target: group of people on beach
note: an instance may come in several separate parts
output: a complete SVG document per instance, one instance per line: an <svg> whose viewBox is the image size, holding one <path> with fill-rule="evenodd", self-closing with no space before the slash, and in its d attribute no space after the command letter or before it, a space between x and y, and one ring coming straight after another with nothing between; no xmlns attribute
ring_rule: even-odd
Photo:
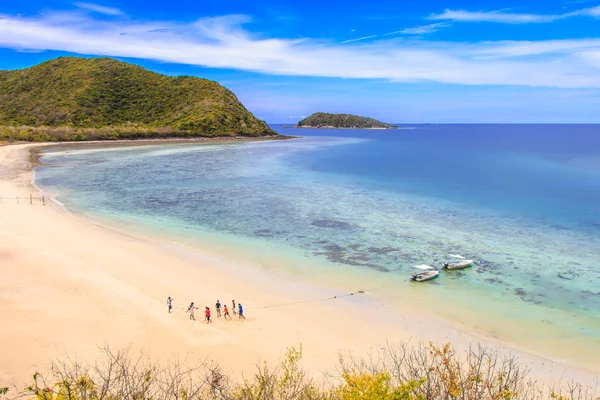
<svg viewBox="0 0 600 400"><path fill-rule="evenodd" d="M218 299L215 305L215 307L218 319L223 316L225 320L232 319L228 308L226 304L222 305ZM233 315L238 315L238 319L245 319L243 307L241 303L237 304L237 313L236 310L236 304L235 300L232 300L232 311ZM186 313L189 313L189 319L195 321L195 310L199 309L194 304L194 302L191 302L187 309ZM211 316L211 311L210 307L206 306L205 309L205 319L206 323L212 323ZM167 299L168 312L171 313L172 309L172 303L173 299L169 296ZM223 312L220 311L223 305Z"/></svg>

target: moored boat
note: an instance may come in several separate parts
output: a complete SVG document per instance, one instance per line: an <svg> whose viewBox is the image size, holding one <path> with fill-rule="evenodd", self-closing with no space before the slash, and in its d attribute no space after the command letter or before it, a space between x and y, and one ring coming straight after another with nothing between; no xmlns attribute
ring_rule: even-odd
<svg viewBox="0 0 600 400"><path fill-rule="evenodd" d="M442 268L449 270L454 270L467 268L472 266L474 262L473 260L462 260L455 263L445 263Z"/></svg>
<svg viewBox="0 0 600 400"><path fill-rule="evenodd" d="M439 275L439 271L432 267L427 265L420 265L412 267L423 271L411 275L410 279L417 282L421 282L433 279Z"/></svg>

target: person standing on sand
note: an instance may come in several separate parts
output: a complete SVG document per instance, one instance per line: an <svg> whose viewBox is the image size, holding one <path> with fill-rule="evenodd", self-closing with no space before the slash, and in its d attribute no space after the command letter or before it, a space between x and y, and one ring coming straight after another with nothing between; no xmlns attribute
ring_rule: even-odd
<svg viewBox="0 0 600 400"><path fill-rule="evenodd" d="M219 300L218 299L215 305L217 316L219 319L221 316L221 304Z"/></svg>
<svg viewBox="0 0 600 400"><path fill-rule="evenodd" d="M211 315L210 308L207 306L205 310L205 315L206 323L212 323L211 319Z"/></svg>
<svg viewBox="0 0 600 400"><path fill-rule="evenodd" d="M187 310L190 314L189 320L190 319L191 319L195 321L194 310L199 308L197 307L195 307L193 302L191 302L191 303Z"/></svg>
<svg viewBox="0 0 600 400"><path fill-rule="evenodd" d="M243 308L241 303L238 305L239 307L238 311L239 317L240 318L246 319L244 315L243 314Z"/></svg>
<svg viewBox="0 0 600 400"><path fill-rule="evenodd" d="M169 313L171 313L172 307L172 298L169 296L167 300L168 310Z"/></svg>
<svg viewBox="0 0 600 400"><path fill-rule="evenodd" d="M235 316L236 314L236 305L235 300L232 300L232 311Z"/></svg>
<svg viewBox="0 0 600 400"><path fill-rule="evenodd" d="M229 311L226 304L224 306L224 319L226 320L228 316L230 320L232 319L229 313Z"/></svg>

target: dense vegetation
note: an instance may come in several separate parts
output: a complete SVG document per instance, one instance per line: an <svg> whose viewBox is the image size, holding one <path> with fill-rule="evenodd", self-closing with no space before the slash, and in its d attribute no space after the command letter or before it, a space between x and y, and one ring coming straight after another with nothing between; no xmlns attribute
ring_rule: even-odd
<svg viewBox="0 0 600 400"><path fill-rule="evenodd" d="M155 73L138 66L108 58L92 58L62 57L22 70L0 71L0 139L37 140L74 140L161 137L269 136L277 134L264 122L259 120L244 107L232 92L213 81L187 76L171 77Z"/></svg>
<svg viewBox="0 0 600 400"><path fill-rule="evenodd" d="M407 344L390 345L365 358L341 358L337 370L318 382L301 366L302 350L289 349L283 361L273 369L261 363L252 377L234 381L212 362L204 361L190 367L176 361L163 368L146 357L132 358L128 351L114 352L106 348L104 358L90 367L71 360L54 363L48 378L36 373L30 386L24 389L0 388L0 399L26 397L41 400L180 400L204 399L225 400L485 400L540 400L544 399L569 400L589 400L600 399L592 390L573 383L559 388L543 387L527 377L527 370L519 366L513 357L502 357L496 352L479 347L470 350L464 355L457 354L450 345L438 346L431 344L414 347Z"/></svg>
<svg viewBox="0 0 600 400"><path fill-rule="evenodd" d="M296 127L303 128L349 128L370 129L374 128L387 129L395 129L395 126L371 118L347 114L332 114L320 112L317 112L298 122Z"/></svg>

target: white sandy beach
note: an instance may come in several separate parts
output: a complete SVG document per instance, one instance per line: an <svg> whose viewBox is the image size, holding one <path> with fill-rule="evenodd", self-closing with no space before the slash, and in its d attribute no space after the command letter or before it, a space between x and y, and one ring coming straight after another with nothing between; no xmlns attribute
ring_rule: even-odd
<svg viewBox="0 0 600 400"><path fill-rule="evenodd" d="M269 308L263 306L299 302L345 294L358 288L339 291L267 271L255 265L241 263L232 257L179 247L152 239L134 236L96 224L71 213L54 203L29 205L29 194L40 195L31 184L30 145L0 146L0 243L0 384L13 383L20 385L35 372L47 370L50 362L67 354L83 361L92 361L100 354L98 347L107 344L115 348L130 346L135 350L143 349L162 359L173 357L216 360L228 371L250 375L257 361L277 362L288 347L303 344L304 364L316 373L334 369L339 353L351 352L358 355L380 348L388 341L419 340L441 342L451 341L460 349L478 341L487 346L516 354L531 370L532 377L548 382L575 380L590 385L597 385L600 365L576 360L557 362L463 330L445 322L423 318L405 310L383 307L380 301L366 293L325 301ZM248 319L227 321L216 317L214 306L217 299L230 306L232 298L244 305ZM195 322L188 319L185 309L192 300L198 307ZM208 325L203 322L203 308L211 306L214 323ZM174 313L167 313L166 296L173 297ZM17 204L16 195L26 200Z"/></svg>

